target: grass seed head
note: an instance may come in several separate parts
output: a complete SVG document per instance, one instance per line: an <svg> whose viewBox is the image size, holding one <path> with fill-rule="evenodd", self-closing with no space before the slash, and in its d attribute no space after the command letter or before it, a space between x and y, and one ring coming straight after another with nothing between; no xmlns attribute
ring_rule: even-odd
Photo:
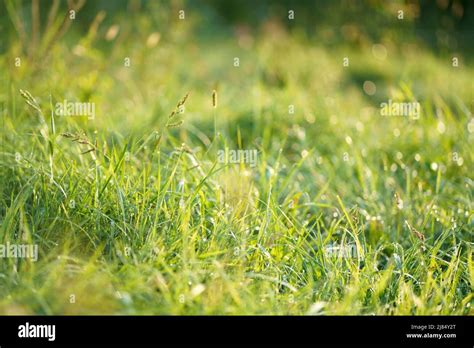
<svg viewBox="0 0 474 348"><path fill-rule="evenodd" d="M175 123L171 123L167 124L167 128L175 128L181 126L183 123L182 119L181 121Z"/></svg>
<svg viewBox="0 0 474 348"><path fill-rule="evenodd" d="M189 95L189 91L187 94L186 92L186 95L178 102L177 107L178 108L183 105L184 105Z"/></svg>
<svg viewBox="0 0 474 348"><path fill-rule="evenodd" d="M212 93L212 105L215 109L217 106L217 91L214 89Z"/></svg>
<svg viewBox="0 0 474 348"><path fill-rule="evenodd" d="M189 91L181 100L179 100L174 110L170 113L169 117L170 119L177 115L179 112L181 107L184 106L185 103L189 95Z"/></svg>
<svg viewBox="0 0 474 348"><path fill-rule="evenodd" d="M426 238L425 238L424 234L420 232L413 227L405 220L405 223L408 227L411 233L412 232L415 236L416 238L423 242L424 242Z"/></svg>

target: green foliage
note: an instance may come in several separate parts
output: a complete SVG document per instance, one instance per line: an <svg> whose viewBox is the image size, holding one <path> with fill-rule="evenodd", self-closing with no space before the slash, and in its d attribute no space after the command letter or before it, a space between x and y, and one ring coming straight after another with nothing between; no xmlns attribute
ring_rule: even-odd
<svg viewBox="0 0 474 348"><path fill-rule="evenodd" d="M328 46L270 20L259 28L231 31L218 21L209 24L222 32L193 36L205 12L187 12L185 22L177 18L178 3L148 4L155 11L143 12L117 13L84 30L71 25L70 32L51 46L41 65L12 43L2 55L0 93L2 112L0 175L0 243L30 243L39 245L39 261L5 258L0 261L0 313L53 314L472 314L474 280L473 247L473 142L474 138L472 66L452 67L450 55L435 54L410 36L405 41L376 41L364 36L356 46L338 38ZM421 102L420 118L380 116L380 103L389 99L402 102ZM57 116L55 104L64 100L95 102L96 118ZM258 149L258 165L218 163L217 151L224 149ZM351 254L344 258L328 251L335 246L351 246ZM375 95L364 93L363 84L368 80L376 84ZM375 43L383 44L387 51L386 58L373 53ZM214 108L212 92L216 89L219 101ZM350 66L343 67L343 57L350 57ZM21 67L14 64L16 56L22 57ZM240 58L240 67L234 67L234 57Z"/></svg>

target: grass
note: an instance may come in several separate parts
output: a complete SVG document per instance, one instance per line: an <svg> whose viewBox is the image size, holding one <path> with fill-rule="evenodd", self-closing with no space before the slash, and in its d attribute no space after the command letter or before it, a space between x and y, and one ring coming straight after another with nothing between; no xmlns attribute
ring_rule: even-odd
<svg viewBox="0 0 474 348"><path fill-rule="evenodd" d="M1 56L0 102L3 107L1 136L0 241L39 245L39 260L3 259L0 263L0 313L5 314L246 314L473 314L474 265L473 260L473 169L472 66L452 67L449 56L437 55L417 41L417 51L387 42L388 57L378 60L371 52L371 42L356 47L342 42L331 48L270 22L277 30L259 30L253 38L223 32L212 38L191 35L199 19L188 14L185 22L167 20L159 28L159 44L144 45L154 29L151 17L132 14L133 22L114 18L120 29L116 38L107 39L108 25L100 24L82 36L75 32L53 45L41 68L25 58L19 68L12 63L22 50L12 43ZM421 118L380 117L379 104L388 100L421 101ZM96 118L54 116L54 103L65 100L95 102ZM217 163L218 149L258 149L258 165ZM333 245L351 245L352 257L337 257L327 251ZM361 87L366 79L375 82L378 91L371 97ZM349 68L341 65L344 56L351 58ZM213 90L218 90L218 104L213 103ZM124 66L124 57L130 57L131 67ZM240 67L234 67L234 57L240 57Z"/></svg>

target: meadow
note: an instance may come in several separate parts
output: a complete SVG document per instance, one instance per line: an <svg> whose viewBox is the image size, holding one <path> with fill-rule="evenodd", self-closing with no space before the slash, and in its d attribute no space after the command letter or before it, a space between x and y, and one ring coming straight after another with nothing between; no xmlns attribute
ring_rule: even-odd
<svg viewBox="0 0 474 348"><path fill-rule="evenodd" d="M125 2L122 10L90 9L80 1L53 2L35 14L35 2L4 1L0 17L0 103L1 107L0 154L0 244L38 245L38 259L3 256L0 260L0 314L135 314L380 315L473 314L474 265L473 260L473 218L474 72L471 52L455 45L436 50L413 31L417 10L400 2L382 12L388 28L374 35L363 23L334 18L310 31L293 24L301 11L290 20L287 6L264 16L257 24L227 25L209 3L196 5L185 1ZM414 103L419 106L406 114L381 112L381 103ZM77 6L74 20L69 17L68 6ZM397 19L398 9L404 9L405 19Z"/></svg>

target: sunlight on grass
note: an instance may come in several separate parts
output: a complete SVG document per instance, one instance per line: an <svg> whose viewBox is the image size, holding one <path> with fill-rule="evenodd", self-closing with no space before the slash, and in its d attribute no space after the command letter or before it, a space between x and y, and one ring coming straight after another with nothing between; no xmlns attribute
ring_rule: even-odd
<svg viewBox="0 0 474 348"><path fill-rule="evenodd" d="M19 44L11 44L1 53L0 103L3 107L1 157L0 237L3 243L30 243L39 245L39 261L4 258L0 264L0 312L6 314L400 314L473 314L473 142L474 138L472 64L454 70L450 58L421 45L415 49L391 39L378 46L368 38L360 37L358 46L342 41L328 45L270 19L259 29L240 28L235 34L224 30L211 37L198 33L200 13L189 13L186 21L164 17L164 10L139 13L122 14L109 18L96 12L88 29L72 27L69 34L48 46L47 38L35 45L50 49L30 60L24 57ZM389 100L396 102L420 102L420 118L380 116L380 104ZM60 117L54 107L65 100L95 103L95 117ZM219 161L218 150L256 150L255 167L239 159ZM23 57L21 66L15 67L15 57ZM213 107L213 90L217 91L218 103ZM350 58L349 66L342 65L345 56Z"/></svg>

